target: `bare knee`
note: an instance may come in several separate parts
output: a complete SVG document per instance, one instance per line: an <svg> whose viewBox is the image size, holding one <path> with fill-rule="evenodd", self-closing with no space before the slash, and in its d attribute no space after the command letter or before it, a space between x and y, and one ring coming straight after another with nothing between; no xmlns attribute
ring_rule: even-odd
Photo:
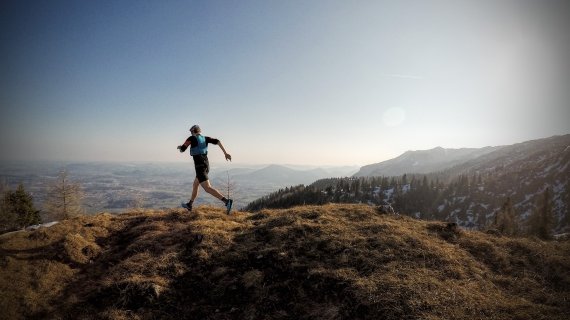
<svg viewBox="0 0 570 320"><path fill-rule="evenodd" d="M203 188L206 192L211 193L211 191L214 189L210 186L206 186L202 185Z"/></svg>

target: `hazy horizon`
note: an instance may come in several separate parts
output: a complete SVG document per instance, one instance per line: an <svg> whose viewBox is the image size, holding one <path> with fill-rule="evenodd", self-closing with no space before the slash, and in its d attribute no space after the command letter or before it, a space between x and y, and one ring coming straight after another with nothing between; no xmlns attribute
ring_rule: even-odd
<svg viewBox="0 0 570 320"><path fill-rule="evenodd" d="M27 161L191 162L187 154L180 154L175 148L188 137L190 125L200 124L205 135L221 139L235 162L229 165L264 164L331 166L360 166L388 160L410 150L441 148L476 148L505 145L570 133L570 64L566 62L570 52L570 2L562 0L454 1L293 1L271 2L177 1L161 2L104 0L93 2L61 1L38 2L4 1L0 6L0 130L0 160ZM223 153L210 145L210 162L223 163Z"/></svg>
<svg viewBox="0 0 570 320"><path fill-rule="evenodd" d="M368 163L340 164L329 164L325 163L321 164L302 163L268 162L238 162L234 161L230 162L226 161L221 157L209 162L213 168L225 168L261 168L267 166L275 165L293 168L300 168L300 170L318 168L360 167L389 160L396 158L409 151L426 151L441 147L445 149L476 149L488 147L498 147L507 145L488 145L480 147L469 147L449 148L440 145L425 149L409 149L395 156ZM71 164L76 163L82 164L86 163L103 164L109 163L110 164L168 164L179 165L192 164L192 160L186 151L180 159L172 160L91 160L87 159L81 160L41 159L0 159L0 163L55 163ZM534 140L549 138L554 136L549 136L512 143L516 144ZM570 133L555 135L556 136L562 136Z"/></svg>

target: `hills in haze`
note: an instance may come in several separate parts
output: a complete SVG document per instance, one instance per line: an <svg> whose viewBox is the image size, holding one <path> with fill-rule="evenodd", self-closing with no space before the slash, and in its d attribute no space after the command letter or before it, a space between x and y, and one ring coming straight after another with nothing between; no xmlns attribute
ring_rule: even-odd
<svg viewBox="0 0 570 320"><path fill-rule="evenodd" d="M230 178L238 183L247 183L268 184L285 186L289 185L308 184L316 180L328 177L337 176L342 177L352 175L357 169L357 167L340 167L324 168L320 167L309 169L297 169L282 165L273 164L257 169L247 168L229 169ZM223 172L214 175L223 183Z"/></svg>
<svg viewBox="0 0 570 320"><path fill-rule="evenodd" d="M32 195L36 206L41 209L46 198L49 184L53 182L60 169L66 169L71 180L80 184L85 194L83 205L87 213L91 214L101 212L117 212L137 206L148 208L168 208L178 206L182 200L187 200L191 192L194 173L192 161L189 157L185 162L176 163L114 162L0 162L0 182L14 190L21 182ZM354 174L359 168L355 166L320 167L269 165L246 166L237 164L224 165L213 163L210 178L216 188L226 194L228 175L233 186L231 192L237 207L243 207L248 203L277 189L298 184L307 184L318 179L334 176L346 176ZM220 203L212 197L198 197L197 204Z"/></svg>

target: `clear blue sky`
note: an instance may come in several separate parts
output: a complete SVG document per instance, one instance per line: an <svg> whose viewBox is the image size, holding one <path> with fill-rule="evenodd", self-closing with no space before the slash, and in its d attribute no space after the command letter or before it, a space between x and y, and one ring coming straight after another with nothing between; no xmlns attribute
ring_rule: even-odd
<svg viewBox="0 0 570 320"><path fill-rule="evenodd" d="M405 151L437 147L478 147L508 144L570 132L570 2L565 0L507 1L486 0L460 1L425 1L1 1L0 6L0 160L86 160L189 161L175 149L184 141L192 124L200 124L206 135L220 138L236 162L339 165L370 164L396 156ZM211 150L211 162L223 162L222 152Z"/></svg>

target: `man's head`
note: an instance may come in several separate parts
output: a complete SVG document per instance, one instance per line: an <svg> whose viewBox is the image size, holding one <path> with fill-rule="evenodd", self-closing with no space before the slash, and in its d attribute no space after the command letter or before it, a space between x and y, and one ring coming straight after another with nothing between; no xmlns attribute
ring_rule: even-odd
<svg viewBox="0 0 570 320"><path fill-rule="evenodd" d="M200 134L201 133L201 129L200 129L199 125L193 125L190 129L190 131L193 135L198 134Z"/></svg>

